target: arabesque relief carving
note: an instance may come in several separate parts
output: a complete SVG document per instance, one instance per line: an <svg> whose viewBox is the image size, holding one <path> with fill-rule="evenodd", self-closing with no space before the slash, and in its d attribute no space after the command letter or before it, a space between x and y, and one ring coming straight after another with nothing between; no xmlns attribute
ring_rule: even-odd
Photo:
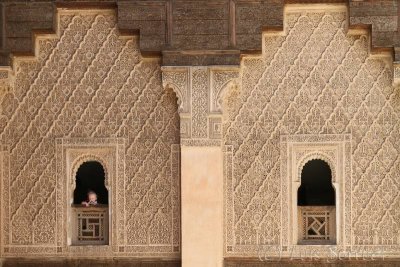
<svg viewBox="0 0 400 267"><path fill-rule="evenodd" d="M343 223L340 229L341 243L335 248L345 251L359 251L379 253L386 255L397 255L400 251L400 212L400 179L400 129L399 125L400 101L398 90L394 85L391 55L386 53L370 53L370 38L367 31L360 30L348 32L348 21L347 8L343 5L290 5L285 9L284 32L264 32L263 37L263 50L261 56L246 56L242 59L239 82L240 94L225 96L223 131L223 143L226 148L225 157L225 176L226 196L225 219L226 227L225 256L236 256L257 257L260 249L265 250L267 255L287 255L291 252L307 253L318 252L321 257L330 255L329 247L319 246L292 246L287 237L290 227L285 215L289 201L286 181L288 174L280 171L289 159L284 157L281 152L284 148L279 138L285 135L302 136L312 143L317 143L331 136L335 137L324 141L334 142L336 137L351 135L351 141L340 139L351 144L344 146L347 164L351 162L351 167L341 167L345 174L345 182L341 188L342 199L341 208Z"/></svg>
<svg viewBox="0 0 400 267"><path fill-rule="evenodd" d="M162 90L160 62L158 58L143 58L139 50L137 37L121 35L117 28L115 10L99 9L59 9L57 15L57 33L36 36L36 49L34 57L14 56L12 71L6 76L0 73L1 104L0 125L0 139L9 158L10 166L3 156L3 173L9 173L9 177L3 177L3 252L5 256L23 255L99 255L108 257L113 255L179 258L180 249L179 148L179 116L174 92ZM67 179L72 179L67 153L99 155L112 162L113 179L109 181L112 195L112 234L109 246L87 248L68 246L66 225L69 200ZM4 93L3 80L12 77L11 89Z"/></svg>
<svg viewBox="0 0 400 267"><path fill-rule="evenodd" d="M192 146L220 146L222 135L222 105L223 97L227 91L234 87L237 87L237 79L239 76L239 69L236 67L220 66L206 67L181 67L163 66L162 69L163 84L165 88L171 88L176 92L178 99L181 129L180 131L182 144Z"/></svg>
<svg viewBox="0 0 400 267"><path fill-rule="evenodd" d="M332 184L335 189L336 217L336 225L337 229L335 234L336 238L335 246L338 247L351 245L351 196L344 193L351 191L351 181L350 181L352 165L351 148L351 134L298 134L296 135L282 135L280 141L280 169L281 183L282 205L282 245L295 247L298 244L297 239L299 230L297 225L299 215L297 209L297 192L301 182L301 173L305 164L311 160L318 159L325 161L330 167L332 178Z"/></svg>
<svg viewBox="0 0 400 267"><path fill-rule="evenodd" d="M12 69L0 69L0 121L2 196L1 201L2 215L1 256L78 256L133 257L180 258L180 145L195 146L221 146L224 157L225 199L224 222L225 239L224 254L228 257L258 257L260 248L272 255L287 255L294 251L329 256L331 246L297 246L290 240L289 178L284 166L300 166L304 160L315 157L329 161L333 168L333 181L340 182L338 240L337 249L350 252L369 252L392 256L400 254L400 149L400 124L399 69L388 53L370 53L370 37L365 30L348 31L348 11L345 5L288 5L285 9L284 32L263 32L263 55L244 55L240 67L215 66L211 67L161 67L160 59L141 57L137 37L121 35L117 28L115 11L103 9L59 9L56 17L57 30L56 34L36 35L35 57L14 56ZM107 181L112 195L111 241L109 246L100 246L88 249L81 246L68 246L67 222L69 190L74 159L97 157L112 166L113 178ZM289 142L305 143L303 148L289 158L285 153ZM340 143L333 149L324 148L324 143ZM294 140L281 140L285 136Z"/></svg>

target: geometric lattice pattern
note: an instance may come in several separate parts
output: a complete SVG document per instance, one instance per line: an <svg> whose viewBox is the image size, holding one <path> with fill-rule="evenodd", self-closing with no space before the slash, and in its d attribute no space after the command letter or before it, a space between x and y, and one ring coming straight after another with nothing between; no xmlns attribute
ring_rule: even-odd
<svg viewBox="0 0 400 267"><path fill-rule="evenodd" d="M399 125L400 105L399 89L392 86L393 81L390 56L384 55L369 55L369 38L366 32L347 33L347 13L344 7L335 9L315 10L286 9L285 18L285 33L264 33L264 44L262 56L248 56L243 58L241 68L241 94L225 97L225 110L223 126L224 144L232 149L233 174L226 178L229 185L227 195L232 197L232 203L228 202L226 212L227 223L226 250L229 255L256 255L255 245L280 245L282 237L280 215L283 201L288 201L281 193L279 140L281 135L312 134L352 134L352 169L351 186L344 194L352 196L351 214L347 213L351 218L352 234L351 245L391 245L400 251L400 129Z"/></svg>
<svg viewBox="0 0 400 267"><path fill-rule="evenodd" d="M104 223L108 220L107 207L103 208L92 208L86 211L84 207L76 209L76 214L78 222L77 233L77 239L80 244L84 244L89 241L89 244L104 244L104 242L108 233L107 225Z"/></svg>
<svg viewBox="0 0 400 267"><path fill-rule="evenodd" d="M329 228L330 212L328 211L303 211L301 215L303 223L303 240L329 240L330 238Z"/></svg>
<svg viewBox="0 0 400 267"><path fill-rule="evenodd" d="M104 239L104 230L105 230L103 226L104 222L104 214L100 214L98 217L99 214L91 214L92 216L91 217L85 216L81 216L82 214L78 214L79 227L78 230L78 240L81 241L103 241ZM93 217L95 218L90 218Z"/></svg>
<svg viewBox="0 0 400 267"><path fill-rule="evenodd" d="M43 254L64 253L65 247L56 247L56 237L62 234L63 229L57 229L56 201L65 201L56 192L56 138L94 139L99 138L125 138L125 173L117 179L123 179L123 188L127 197L115 205L123 205L127 215L122 228L117 229L125 239L113 251L133 255L179 255L180 241L179 167L171 158L172 147L179 143L179 121L175 94L162 89L160 63L156 58L145 59L141 57L137 38L130 36L121 36L118 31L115 12L111 10L59 10L57 17L57 33L52 35L40 35L36 37L36 57L16 57L13 64L13 89L4 95L0 107L0 140L9 152L10 165L9 176L5 181L3 190L4 226L4 253L20 253Z"/></svg>

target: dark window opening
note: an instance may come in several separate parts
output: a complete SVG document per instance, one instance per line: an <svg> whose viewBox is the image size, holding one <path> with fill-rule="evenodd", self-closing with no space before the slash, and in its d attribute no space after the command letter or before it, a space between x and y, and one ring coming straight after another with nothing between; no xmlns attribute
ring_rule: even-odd
<svg viewBox="0 0 400 267"><path fill-rule="evenodd" d="M89 191L94 191L97 195L97 200L98 204L108 205L108 191L105 186L105 174L103 166L99 162L95 161L89 161L83 163L79 168L76 175L76 188L74 192L74 204L80 204L84 201L87 201L87 195Z"/></svg>
<svg viewBox="0 0 400 267"><path fill-rule="evenodd" d="M325 161L321 160L311 160L305 164L302 170L301 177L301 185L298 191L298 206L335 206L335 192L332 183L332 179L331 170L329 166Z"/></svg>

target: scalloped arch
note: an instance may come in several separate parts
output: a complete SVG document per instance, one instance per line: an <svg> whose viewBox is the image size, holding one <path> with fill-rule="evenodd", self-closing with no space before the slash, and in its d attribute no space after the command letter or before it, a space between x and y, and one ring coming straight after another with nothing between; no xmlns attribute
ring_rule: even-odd
<svg viewBox="0 0 400 267"><path fill-rule="evenodd" d="M336 173L334 161L326 154L322 152L318 151L320 152L312 152L307 154L299 160L299 163L297 167L298 173L297 177L298 181L301 181L301 177L302 171L304 167L309 161L314 160L321 160L327 163L329 166L331 170L332 178L332 183L336 183Z"/></svg>
<svg viewBox="0 0 400 267"><path fill-rule="evenodd" d="M168 83L164 85L165 90L169 90L173 92L175 95L177 99L178 111L182 112L184 108L183 105L183 98L182 93L177 85L171 82L168 82Z"/></svg>
<svg viewBox="0 0 400 267"><path fill-rule="evenodd" d="M95 161L99 162L102 166L104 171L105 179L105 187L106 187L108 191L110 188L108 167L105 160L103 158L96 155L90 154L84 154L76 159L73 163L72 165L70 179L71 189L72 193L76 188L76 175L79 168L83 163L91 161Z"/></svg>

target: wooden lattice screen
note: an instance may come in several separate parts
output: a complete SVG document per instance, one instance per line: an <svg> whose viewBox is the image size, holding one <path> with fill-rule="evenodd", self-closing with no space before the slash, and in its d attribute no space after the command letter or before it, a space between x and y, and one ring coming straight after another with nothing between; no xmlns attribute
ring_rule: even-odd
<svg viewBox="0 0 400 267"><path fill-rule="evenodd" d="M73 208L73 216L74 220L73 227L73 245L103 245L108 244L108 206L96 206L84 207L80 206Z"/></svg>

